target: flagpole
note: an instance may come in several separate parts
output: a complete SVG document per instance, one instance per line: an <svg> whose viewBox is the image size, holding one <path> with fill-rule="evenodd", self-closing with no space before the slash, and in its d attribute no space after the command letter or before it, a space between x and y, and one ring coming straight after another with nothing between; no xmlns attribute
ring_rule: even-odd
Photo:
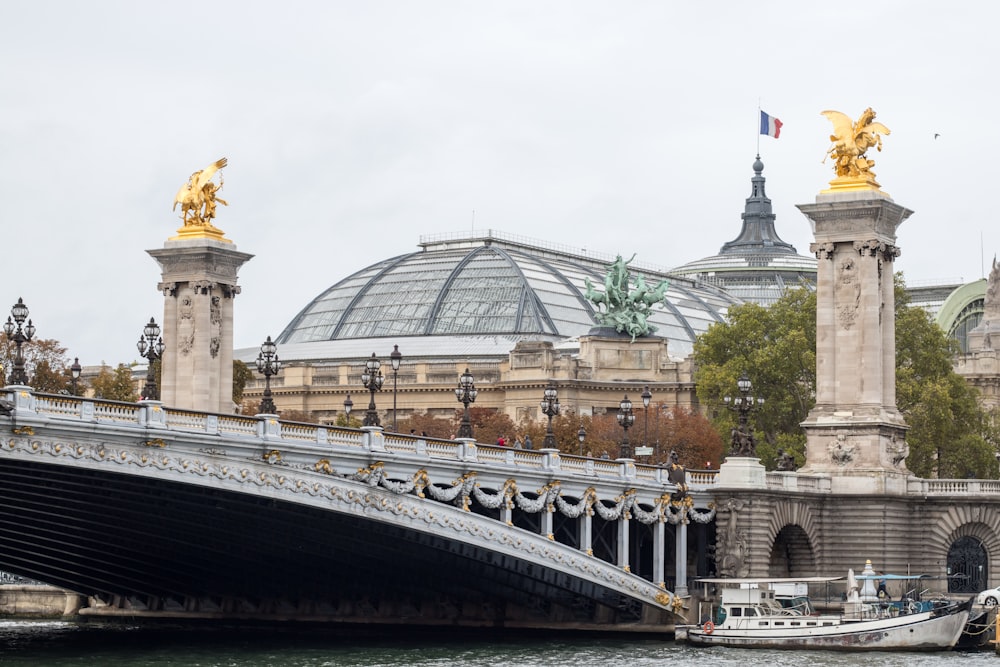
<svg viewBox="0 0 1000 667"><path fill-rule="evenodd" d="M758 98L758 107L757 124L756 122L757 130L756 134L757 136L757 147L756 154L758 158L760 154L759 146L760 142L761 113L760 98Z"/></svg>

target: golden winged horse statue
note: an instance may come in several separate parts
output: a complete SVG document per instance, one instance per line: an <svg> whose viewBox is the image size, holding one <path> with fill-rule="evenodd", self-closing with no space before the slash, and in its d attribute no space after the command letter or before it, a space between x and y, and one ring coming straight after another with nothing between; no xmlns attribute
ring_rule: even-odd
<svg viewBox="0 0 1000 667"><path fill-rule="evenodd" d="M212 220L215 216L217 202L228 206L226 201L216 196L222 185L220 172L220 184L216 184L211 180L219 170L227 166L227 158L223 157L202 170L194 172L189 178L186 184L182 186L175 197L173 211L180 203L184 226L212 226Z"/></svg>
<svg viewBox="0 0 1000 667"><path fill-rule="evenodd" d="M874 183L875 174L871 170L875 162L866 157L867 150L873 146L880 152L882 147L881 135L890 135L890 130L880 122L875 122L876 113L869 106L855 123L849 117L841 112L828 110L821 113L833 123L833 134L829 136L832 143L827 150L824 160L828 157L833 158L837 178L849 179Z"/></svg>

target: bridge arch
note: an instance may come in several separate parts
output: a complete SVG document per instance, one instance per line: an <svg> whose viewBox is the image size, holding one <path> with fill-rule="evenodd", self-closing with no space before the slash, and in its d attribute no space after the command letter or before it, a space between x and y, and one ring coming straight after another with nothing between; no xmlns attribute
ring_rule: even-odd
<svg viewBox="0 0 1000 667"><path fill-rule="evenodd" d="M798 502L778 503L768 523L768 540L771 545L768 564L769 576L789 577L814 573L817 567L816 556L816 549L818 529L812 510L808 505Z"/></svg>
<svg viewBox="0 0 1000 667"><path fill-rule="evenodd" d="M947 563L946 567L961 570L972 568L965 576L984 582L979 591L996 581L993 573L1000 573L1000 516L991 508L981 505L963 505L955 504L947 507L934 521L930 521L931 529L926 547L931 560ZM952 580L957 586L963 582L949 579L949 592L966 592L957 589L952 591ZM981 546L981 556L976 556L977 546L970 540L976 540ZM983 564L982 577L978 568L979 564ZM961 590L972 585L970 581L966 586L958 586Z"/></svg>

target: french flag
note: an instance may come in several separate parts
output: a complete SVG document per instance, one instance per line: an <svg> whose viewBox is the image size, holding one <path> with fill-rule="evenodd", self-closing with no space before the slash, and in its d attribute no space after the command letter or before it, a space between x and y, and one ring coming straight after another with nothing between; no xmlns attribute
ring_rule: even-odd
<svg viewBox="0 0 1000 667"><path fill-rule="evenodd" d="M783 124L778 118L771 116L760 110L760 134L778 138Z"/></svg>

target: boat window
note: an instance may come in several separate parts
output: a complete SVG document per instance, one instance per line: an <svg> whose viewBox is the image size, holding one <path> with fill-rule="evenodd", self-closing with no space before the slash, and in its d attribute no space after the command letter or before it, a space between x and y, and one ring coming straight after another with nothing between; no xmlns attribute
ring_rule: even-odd
<svg viewBox="0 0 1000 667"><path fill-rule="evenodd" d="M774 624L774 626L783 626L785 625L784 621L775 621Z"/></svg>
<svg viewBox="0 0 1000 667"><path fill-rule="evenodd" d="M739 607L733 607L731 610L731 615L734 617L738 617L742 616L743 609Z"/></svg>
<svg viewBox="0 0 1000 667"><path fill-rule="evenodd" d="M792 626L797 626L801 625L801 623L797 621L794 621L790 622L791 627Z"/></svg>

